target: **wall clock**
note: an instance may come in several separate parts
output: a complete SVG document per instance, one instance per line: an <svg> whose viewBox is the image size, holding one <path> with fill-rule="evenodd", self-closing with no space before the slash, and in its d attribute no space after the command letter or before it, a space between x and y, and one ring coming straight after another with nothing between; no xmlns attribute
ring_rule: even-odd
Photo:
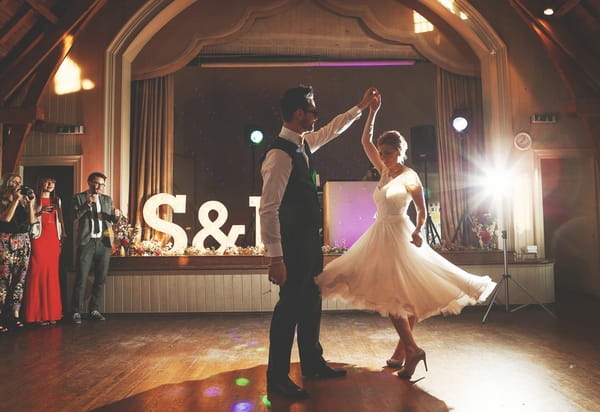
<svg viewBox="0 0 600 412"><path fill-rule="evenodd" d="M530 135L528 133L524 132L520 132L515 135L514 140L514 144L517 149L522 150L527 150L531 148L532 144L532 139Z"/></svg>

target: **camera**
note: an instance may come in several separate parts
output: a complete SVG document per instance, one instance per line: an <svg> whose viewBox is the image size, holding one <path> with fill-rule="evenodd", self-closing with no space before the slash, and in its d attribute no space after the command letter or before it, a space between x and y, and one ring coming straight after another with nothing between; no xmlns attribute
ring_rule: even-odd
<svg viewBox="0 0 600 412"><path fill-rule="evenodd" d="M33 199L35 197L33 189L27 186L22 186L20 189L20 191L23 196L27 196L29 199Z"/></svg>

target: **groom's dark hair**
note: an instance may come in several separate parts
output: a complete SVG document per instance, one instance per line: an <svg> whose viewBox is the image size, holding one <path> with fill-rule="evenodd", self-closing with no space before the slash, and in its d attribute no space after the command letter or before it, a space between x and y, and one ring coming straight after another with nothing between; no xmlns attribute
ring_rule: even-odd
<svg viewBox="0 0 600 412"><path fill-rule="evenodd" d="M281 100L281 113L284 121L288 121L292 120L294 112L298 109L306 109L308 106L308 100L313 98L314 94L312 86L300 85L296 87L288 89L284 94Z"/></svg>

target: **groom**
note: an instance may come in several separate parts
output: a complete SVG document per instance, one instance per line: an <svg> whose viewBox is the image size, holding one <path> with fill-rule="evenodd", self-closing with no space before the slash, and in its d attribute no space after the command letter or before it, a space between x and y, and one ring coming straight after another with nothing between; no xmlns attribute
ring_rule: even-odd
<svg viewBox="0 0 600 412"><path fill-rule="evenodd" d="M260 208L261 234L265 247L265 254L269 259L269 280L280 287L279 300L274 309L270 329L269 361L267 371L267 390L295 399L305 399L309 394L289 378L291 350L296 329L302 374L308 378L326 378L346 376L346 370L330 368L325 362L319 339L321 311L321 295L313 279L322 271L323 258L319 233L322 217L315 181L316 174L311 159L312 153L347 129L362 113L376 94L376 89L371 88L366 91L358 104L335 118L320 130L313 131L318 115L312 87L302 85L285 91L281 103L281 110L284 122L280 133L263 157L261 171L263 182Z"/></svg>

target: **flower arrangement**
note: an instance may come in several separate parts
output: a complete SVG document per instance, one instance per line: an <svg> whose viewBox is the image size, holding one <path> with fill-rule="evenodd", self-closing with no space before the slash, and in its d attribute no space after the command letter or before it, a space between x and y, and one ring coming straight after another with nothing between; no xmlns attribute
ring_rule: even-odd
<svg viewBox="0 0 600 412"><path fill-rule="evenodd" d="M475 234L480 248L489 250L493 249L497 249L498 237L498 226L496 220L492 214L488 212L471 215L472 226L472 230Z"/></svg>
<svg viewBox="0 0 600 412"><path fill-rule="evenodd" d="M193 246L186 248L183 254L193 256L257 256L264 255L264 247L257 247L247 246L249 247L233 246L228 247L222 252L221 252L213 247L209 248L197 248Z"/></svg>
<svg viewBox="0 0 600 412"><path fill-rule="evenodd" d="M239 246L232 246L228 247L222 252L213 247L209 248L198 248L191 245L183 250L175 250L170 242L163 246L162 242L156 239L151 240L133 241L128 244L127 255L132 256L180 256L184 255L191 256L260 256L264 255L264 247L259 247L249 246L245 247ZM333 246L327 245L322 246L323 254L343 254L349 249L345 246L338 246L337 244ZM118 255L120 253L114 252Z"/></svg>
<svg viewBox="0 0 600 412"><path fill-rule="evenodd" d="M463 245L459 243L455 243L446 239L442 239L440 243L430 245L432 249L433 249L439 252L447 252L472 251L481 249L478 242L476 247L472 244L468 245Z"/></svg>
<svg viewBox="0 0 600 412"><path fill-rule="evenodd" d="M143 240L139 239L140 229L130 224L126 216L121 215L118 220L113 226L113 230L115 235L115 242L113 246L113 255L120 256L180 256L184 255L191 256L260 256L264 255L264 247L246 246L248 247L234 246L230 246L221 251L213 247L209 248L198 248L191 245L183 250L177 250L173 248L173 244L170 242L165 245L159 239ZM348 249L343 241L341 247L337 243L333 246L327 245L322 246L322 250L324 254L344 254Z"/></svg>
<svg viewBox="0 0 600 412"><path fill-rule="evenodd" d="M129 248L129 255L138 256L160 256L165 254L169 249L163 246L161 242L155 239L151 240L144 240L132 243Z"/></svg>
<svg viewBox="0 0 600 412"><path fill-rule="evenodd" d="M228 247L223 253L223 255L238 255L243 256L264 255L264 248L253 247L249 246L250 247Z"/></svg>
<svg viewBox="0 0 600 412"><path fill-rule="evenodd" d="M348 249L345 244L345 241L343 241L341 246L337 245L337 243L333 245L335 246L328 245L324 245L322 246L322 250L324 254L341 254L345 253Z"/></svg>
<svg viewBox="0 0 600 412"><path fill-rule="evenodd" d="M139 233L139 228L134 227L133 225L129 224L127 217L124 215L120 215L116 223L112 226L114 234L113 254L122 254L127 255L131 245L136 242L136 239Z"/></svg>

